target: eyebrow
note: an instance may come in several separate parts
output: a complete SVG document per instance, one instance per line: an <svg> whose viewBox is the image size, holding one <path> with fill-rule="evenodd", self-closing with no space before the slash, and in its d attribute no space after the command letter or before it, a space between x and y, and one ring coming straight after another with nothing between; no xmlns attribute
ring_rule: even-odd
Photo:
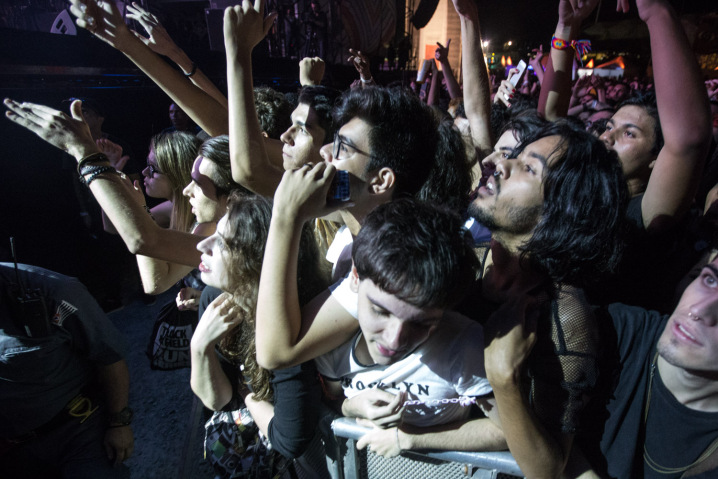
<svg viewBox="0 0 718 479"><path fill-rule="evenodd" d="M424 323L428 322L437 321L442 318L435 318L423 316L417 319L403 320L408 321L414 323ZM372 298L367 294L367 299L374 305L392 314L392 312L378 301L377 301Z"/></svg>
<svg viewBox="0 0 718 479"><path fill-rule="evenodd" d="M343 135L339 134L337 135L341 142L349 146L358 151L361 151L352 140Z"/></svg>
<svg viewBox="0 0 718 479"><path fill-rule="evenodd" d="M704 268L706 268L712 271L714 275L718 276L718 267L714 266L712 263L704 266Z"/></svg>
<svg viewBox="0 0 718 479"><path fill-rule="evenodd" d="M621 125L621 127L628 128L633 128L643 132L643 129L637 125L632 123L625 123ZM615 125L617 123L612 119L614 118L610 118L606 124L610 123ZM603 111L605 110L601 110L599 111Z"/></svg>
<svg viewBox="0 0 718 479"><path fill-rule="evenodd" d="M542 164L544 166L546 166L548 161L546 157L538 153L534 152L527 152L527 155L532 158L538 159Z"/></svg>

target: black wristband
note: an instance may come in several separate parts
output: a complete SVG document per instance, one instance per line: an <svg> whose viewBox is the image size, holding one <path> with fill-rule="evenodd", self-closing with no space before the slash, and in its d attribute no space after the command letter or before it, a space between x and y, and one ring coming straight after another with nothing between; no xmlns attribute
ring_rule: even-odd
<svg viewBox="0 0 718 479"><path fill-rule="evenodd" d="M109 161L108 157L104 153L100 152L96 152L81 159L78 163L77 170L78 174L81 174L81 169L88 163L98 162L103 161Z"/></svg>

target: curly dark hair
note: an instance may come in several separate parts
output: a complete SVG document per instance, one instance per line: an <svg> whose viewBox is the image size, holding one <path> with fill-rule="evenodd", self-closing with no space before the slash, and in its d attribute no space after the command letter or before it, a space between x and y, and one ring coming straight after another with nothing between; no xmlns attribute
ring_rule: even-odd
<svg viewBox="0 0 718 479"><path fill-rule="evenodd" d="M262 130L270 138L279 140L281 134L291 126L291 114L294 108L290 102L286 100L284 94L266 86L254 87L254 100L257 114Z"/></svg>
<svg viewBox="0 0 718 479"><path fill-rule="evenodd" d="M260 196L233 193L230 197L227 214L227 226L223 238L230 253L231 260L228 265L230 282L233 286L230 292L232 301L241 311L242 319L241 324L220 342L220 350L227 358L244 363L243 376L251 388L257 400L272 400L273 394L271 385L272 373L258 365L256 358L255 331L257 298L259 281L272 212L272 204L270 200ZM328 279L320 263L321 259L316 241L309 224L305 224L301 235L298 268L298 283L300 304L305 304L327 287ZM231 236L226 236L226 232L231 232Z"/></svg>
<svg viewBox="0 0 718 479"><path fill-rule="evenodd" d="M412 199L401 199L378 206L369 214L352 246L352 257L360 279L369 279L384 291L420 308L451 308L460 302L473 284L479 265L470 234L464 227L460 217L448 209Z"/></svg>

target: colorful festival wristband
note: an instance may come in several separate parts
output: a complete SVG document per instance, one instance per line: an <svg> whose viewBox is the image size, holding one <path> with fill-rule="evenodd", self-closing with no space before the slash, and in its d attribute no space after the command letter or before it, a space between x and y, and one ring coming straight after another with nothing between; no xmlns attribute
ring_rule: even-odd
<svg viewBox="0 0 718 479"><path fill-rule="evenodd" d="M578 60L581 61L581 57L586 54L591 50L591 40L577 40L567 41L553 36L551 42L551 47L558 50L564 50L570 48L574 48Z"/></svg>

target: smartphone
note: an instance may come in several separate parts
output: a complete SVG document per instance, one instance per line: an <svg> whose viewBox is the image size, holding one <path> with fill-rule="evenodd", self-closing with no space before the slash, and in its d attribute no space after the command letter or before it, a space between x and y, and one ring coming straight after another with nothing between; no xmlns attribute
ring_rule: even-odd
<svg viewBox="0 0 718 479"><path fill-rule="evenodd" d="M521 59L517 67L518 71L515 75L511 77L510 82L515 88L518 85L522 78L526 70L527 65L525 61Z"/></svg>
<svg viewBox="0 0 718 479"><path fill-rule="evenodd" d="M342 170L337 170L331 184L328 195L328 200L334 202L346 202L350 200L350 193L349 172Z"/></svg>

